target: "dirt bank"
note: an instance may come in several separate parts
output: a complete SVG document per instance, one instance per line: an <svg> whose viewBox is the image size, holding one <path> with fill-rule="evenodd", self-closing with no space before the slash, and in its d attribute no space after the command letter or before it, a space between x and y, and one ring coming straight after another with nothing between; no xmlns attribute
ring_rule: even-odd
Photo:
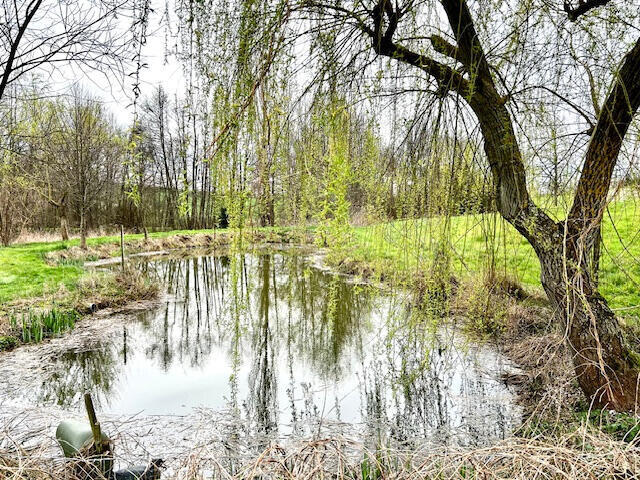
<svg viewBox="0 0 640 480"><path fill-rule="evenodd" d="M163 237L157 237L126 239L124 243L126 255L145 253L160 253L169 251L205 248L214 251L221 248L225 248L233 244L240 248L248 248L263 244L310 244L312 240L309 235L299 230L287 229L228 231L217 232L213 231L193 234L180 234ZM76 246L47 253L45 257L50 264L57 264L72 261L92 262L117 258L121 255L119 240L90 245L85 249Z"/></svg>

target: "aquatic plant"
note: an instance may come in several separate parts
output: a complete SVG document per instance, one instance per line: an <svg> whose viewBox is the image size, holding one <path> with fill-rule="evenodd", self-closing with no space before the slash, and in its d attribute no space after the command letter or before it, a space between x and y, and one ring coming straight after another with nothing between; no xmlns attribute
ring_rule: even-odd
<svg viewBox="0 0 640 480"><path fill-rule="evenodd" d="M54 308L48 311L36 312L30 310L26 313L23 313L21 319L22 341L25 343L36 343L40 342L45 338L57 335L74 328L76 322L79 317L79 313L74 310L68 310L62 311ZM14 314L11 321L13 325L16 325L17 320Z"/></svg>

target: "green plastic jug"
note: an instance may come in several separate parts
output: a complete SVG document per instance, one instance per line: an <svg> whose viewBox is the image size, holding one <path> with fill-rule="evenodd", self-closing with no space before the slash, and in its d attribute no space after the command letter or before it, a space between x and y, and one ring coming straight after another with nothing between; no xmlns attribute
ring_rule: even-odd
<svg viewBox="0 0 640 480"><path fill-rule="evenodd" d="M56 430L56 438L63 451L65 457L70 458L78 457L87 452L87 448L93 443L93 434L89 424L75 420L65 420L60 423ZM105 477L109 478L113 469L113 458L109 451L106 454L93 456L84 460L99 470ZM109 437L102 432L101 435L103 445L109 445L110 441Z"/></svg>

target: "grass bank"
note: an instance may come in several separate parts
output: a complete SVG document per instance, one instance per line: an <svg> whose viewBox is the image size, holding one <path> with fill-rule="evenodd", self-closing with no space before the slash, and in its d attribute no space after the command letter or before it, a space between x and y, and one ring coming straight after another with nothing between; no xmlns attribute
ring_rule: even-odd
<svg viewBox="0 0 640 480"><path fill-rule="evenodd" d="M85 262L113 257L120 255L120 236L105 236L87 239L87 250L79 248L79 240L64 242L44 242L21 244L0 249L0 350L14 347L23 340L23 317L44 318L43 327L50 317L71 312L87 313L92 311L92 307L101 308L122 305L134 300L154 298L159 288L133 269L122 272L117 268L110 271L88 269L84 267ZM143 234L125 235L125 249L127 254L178 249L223 247L238 238L253 244L275 242L279 243L300 242L304 239L292 229L269 228L250 231L213 230L186 230L151 233L146 240ZM26 321L28 326L38 332L41 325Z"/></svg>
<svg viewBox="0 0 640 480"><path fill-rule="evenodd" d="M539 262L530 245L512 226L496 214L464 215L447 218L434 218L397 221L355 228L351 248L342 249L332 260L346 270L353 270L397 283L412 283L417 274L434 271L443 267L436 262L447 261L447 273L459 279L478 275L491 269L500 276L510 278L532 292L541 292ZM603 244L600 271L600 290L618 315L632 323L640 324L640 203L630 199L611 203L605 215L602 230ZM555 213L560 216L560 208L556 208Z"/></svg>

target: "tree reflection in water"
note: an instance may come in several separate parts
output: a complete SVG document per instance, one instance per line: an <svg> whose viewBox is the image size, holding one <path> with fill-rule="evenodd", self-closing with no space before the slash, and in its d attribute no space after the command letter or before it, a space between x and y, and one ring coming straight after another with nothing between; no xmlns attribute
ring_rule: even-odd
<svg viewBox="0 0 640 480"><path fill-rule="evenodd" d="M229 438L338 433L358 434L370 440L412 443L417 439L460 444L483 444L507 435L518 420L518 413L506 388L496 379L502 369L499 356L486 350L459 346L452 330L427 328L409 308L402 294L386 295L372 288L352 285L341 278L310 267L304 258L294 254L272 253L161 259L144 262L139 266L165 283L169 297L161 307L137 315L120 333L86 352L69 352L59 358L38 393L41 403L74 404L85 389L95 392L103 410L118 413L183 413L185 408L206 406L229 411Z"/></svg>

